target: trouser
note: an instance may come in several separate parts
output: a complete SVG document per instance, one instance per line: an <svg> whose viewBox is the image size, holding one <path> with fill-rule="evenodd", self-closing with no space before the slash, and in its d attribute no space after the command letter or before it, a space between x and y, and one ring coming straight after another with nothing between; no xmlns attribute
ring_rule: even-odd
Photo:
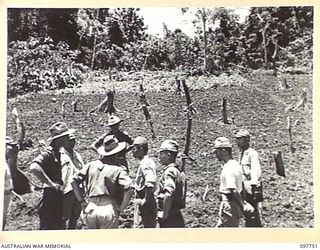
<svg viewBox="0 0 320 250"><path fill-rule="evenodd" d="M159 222L160 228L184 228L185 226L184 218L183 217L180 209L176 209L169 212L169 216L165 219L160 219Z"/></svg>
<svg viewBox="0 0 320 250"><path fill-rule="evenodd" d="M96 196L94 197L89 197L89 201L93 203L94 207L90 212L86 213L82 212L82 218L88 229L101 229L118 228L119 222L119 213L117 208L116 201L108 196Z"/></svg>
<svg viewBox="0 0 320 250"><path fill-rule="evenodd" d="M254 209L254 212L252 213L244 213L245 219L245 227L262 227L262 225L259 212L258 203L259 202L255 201L253 195L246 193L246 201L252 205Z"/></svg>
<svg viewBox="0 0 320 250"><path fill-rule="evenodd" d="M10 208L11 198L11 191L5 191L4 196L3 213L3 224L2 229L4 230L6 223L7 217L7 213Z"/></svg>
<svg viewBox="0 0 320 250"><path fill-rule="evenodd" d="M63 228L66 229L75 229L77 224L77 221L80 215L81 211L81 206L79 202L76 198L74 193L73 190L72 190L67 193L63 195Z"/></svg>
<svg viewBox="0 0 320 250"><path fill-rule="evenodd" d="M63 229L62 217L63 205L63 192L52 188L45 188L43 191L43 197L39 205L39 210L40 226L40 230L52 230Z"/></svg>
<svg viewBox="0 0 320 250"><path fill-rule="evenodd" d="M139 212L138 217L139 215L138 221L133 223L137 223L138 224L133 226L136 228L138 228L143 226L145 228L154 228L156 227L157 209L157 204L155 198L153 194L148 201L143 205L141 207L139 204L138 208ZM143 194L137 193L137 198L143 198L144 196L144 192L141 193Z"/></svg>
<svg viewBox="0 0 320 250"><path fill-rule="evenodd" d="M234 199L231 199L227 200L221 201L219 211L219 218L216 227L239 227L239 225L240 219L242 215L242 211L240 206L238 202ZM227 204L229 208L227 208Z"/></svg>

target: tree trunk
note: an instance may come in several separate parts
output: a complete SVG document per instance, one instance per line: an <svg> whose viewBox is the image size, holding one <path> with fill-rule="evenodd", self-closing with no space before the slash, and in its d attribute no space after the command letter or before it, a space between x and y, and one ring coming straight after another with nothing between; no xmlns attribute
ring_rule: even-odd
<svg viewBox="0 0 320 250"><path fill-rule="evenodd" d="M266 39L266 27L263 27L261 31L262 31L263 46L264 52L264 57L265 69L266 69L270 68L268 66L267 48Z"/></svg>
<svg viewBox="0 0 320 250"><path fill-rule="evenodd" d="M95 60L96 52L97 35L98 30L97 27L93 27L95 28L94 33L94 38L93 49L92 56L91 65L91 69L93 69ZM97 19L98 19L99 13L99 9L97 9L96 18Z"/></svg>
<svg viewBox="0 0 320 250"><path fill-rule="evenodd" d="M206 16L204 8L202 11L202 19L203 25L204 41L204 66L203 64L204 68L204 71L208 70L207 69L207 42L206 25Z"/></svg>

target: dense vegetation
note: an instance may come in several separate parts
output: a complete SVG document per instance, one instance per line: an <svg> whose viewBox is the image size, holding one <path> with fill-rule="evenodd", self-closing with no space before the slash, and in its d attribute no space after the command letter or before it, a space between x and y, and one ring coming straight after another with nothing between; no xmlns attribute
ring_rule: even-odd
<svg viewBox="0 0 320 250"><path fill-rule="evenodd" d="M244 71L261 68L279 70L298 66L304 70L312 69L313 25L313 7L265 7L263 8L251 8L249 15L244 23L239 22L239 18L233 10L224 8L214 8L210 9L198 8L194 14L194 25L198 28L195 36L190 38L179 29L169 30L164 23L164 37L151 36L145 32L146 28L143 19L139 14L139 9L130 8L98 9L8 9L8 97L28 91L71 87L82 83L84 77L83 73L88 72L88 68L95 70L104 69L112 71L167 70L182 70L192 75L201 74L213 74L218 75L224 72ZM192 11L187 8L181 8L182 12Z"/></svg>

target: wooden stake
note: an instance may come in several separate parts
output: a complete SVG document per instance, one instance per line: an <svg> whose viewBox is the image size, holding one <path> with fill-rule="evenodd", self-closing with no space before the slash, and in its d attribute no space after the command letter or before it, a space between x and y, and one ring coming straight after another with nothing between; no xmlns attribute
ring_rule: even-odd
<svg viewBox="0 0 320 250"><path fill-rule="evenodd" d="M81 111L77 109L78 100L74 100L72 103L73 108L73 112L78 112Z"/></svg>
<svg viewBox="0 0 320 250"><path fill-rule="evenodd" d="M222 115L223 123L226 124L230 124L232 123L228 120L227 113L227 98L225 97L223 97L222 102Z"/></svg>
<svg viewBox="0 0 320 250"><path fill-rule="evenodd" d="M281 153L281 151L277 151L273 152L273 155L276 167L276 173L281 176L286 177L285 174L285 170L283 161Z"/></svg>
<svg viewBox="0 0 320 250"><path fill-rule="evenodd" d="M61 109L62 117L65 118L65 103L63 100L61 107Z"/></svg>

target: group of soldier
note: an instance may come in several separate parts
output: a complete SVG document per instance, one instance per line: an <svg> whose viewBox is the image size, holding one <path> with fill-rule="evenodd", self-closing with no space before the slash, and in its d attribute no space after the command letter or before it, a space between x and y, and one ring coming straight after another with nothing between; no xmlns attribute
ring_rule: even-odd
<svg viewBox="0 0 320 250"><path fill-rule="evenodd" d="M119 216L128 206L132 198L134 203L134 228L173 228L186 227L181 211L186 205L186 176L177 159L180 153L178 143L170 139L164 140L159 149L159 159L164 168L161 178L157 178L157 165L148 153L148 140L144 137L140 136L133 138L124 131L120 129L121 119L114 115L110 115L103 135L93 142L91 147L98 154L97 159L85 164L79 153L74 150L76 140L75 131L62 122L55 123L49 130L50 136L47 140L48 146L30 163L30 171L41 184L43 194L38 211L41 230L75 229L80 216L87 229L119 228ZM246 227L261 227L258 203L262 201L262 189L260 180L261 170L258 154L250 145L250 136L247 130L240 129L235 136L241 152L238 162L232 158L232 145L226 137L218 137L214 142L213 152L223 164L221 172L219 193L220 203L218 227L239 227L240 220L244 216ZM10 160L10 154L15 147L12 138L6 137L6 171L4 215L4 225L10 201L10 192L13 188L10 182L10 173L8 165L13 164ZM134 181L130 176L126 155L131 150L133 157L139 161Z"/></svg>

